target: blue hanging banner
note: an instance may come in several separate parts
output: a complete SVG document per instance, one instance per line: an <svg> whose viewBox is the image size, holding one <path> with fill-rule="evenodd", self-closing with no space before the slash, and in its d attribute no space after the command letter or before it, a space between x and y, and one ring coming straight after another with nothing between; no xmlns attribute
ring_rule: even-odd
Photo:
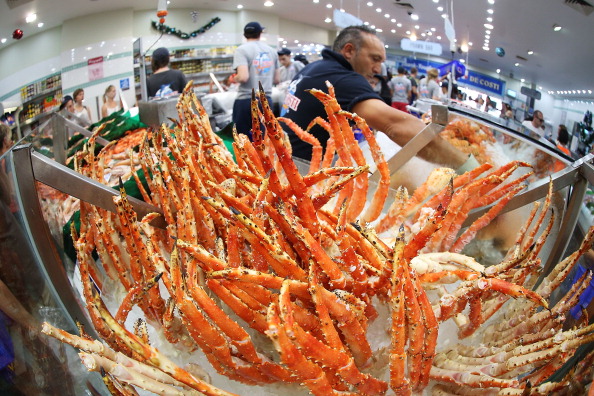
<svg viewBox="0 0 594 396"><path fill-rule="evenodd" d="M476 87L483 91L487 91L488 92L496 95L503 96L504 92L505 85L505 81L486 75L470 70L468 70L466 77L458 79L458 83L472 86Z"/></svg>
<svg viewBox="0 0 594 396"><path fill-rule="evenodd" d="M454 60L438 68L439 72L439 75L442 76L446 75L451 72L452 68L452 65L454 65L455 74L455 78L458 79L464 76L466 72L466 67L461 63L455 60Z"/></svg>

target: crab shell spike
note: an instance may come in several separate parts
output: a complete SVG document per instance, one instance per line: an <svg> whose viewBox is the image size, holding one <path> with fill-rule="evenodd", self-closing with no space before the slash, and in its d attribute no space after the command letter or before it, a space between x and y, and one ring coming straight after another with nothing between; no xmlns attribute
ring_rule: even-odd
<svg viewBox="0 0 594 396"><path fill-rule="evenodd" d="M119 189L122 194L125 194L125 191L121 176L118 176L119 185Z"/></svg>

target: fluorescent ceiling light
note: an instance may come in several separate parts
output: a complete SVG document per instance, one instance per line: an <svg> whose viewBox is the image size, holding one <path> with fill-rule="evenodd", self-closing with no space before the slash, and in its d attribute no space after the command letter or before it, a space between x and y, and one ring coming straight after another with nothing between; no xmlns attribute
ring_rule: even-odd
<svg viewBox="0 0 594 396"><path fill-rule="evenodd" d="M45 23L41 22L37 24L38 28L41 28L45 25L43 24Z"/></svg>
<svg viewBox="0 0 594 396"><path fill-rule="evenodd" d="M554 26L553 24L553 30L556 31L556 32L561 30L563 28L559 25L555 24Z"/></svg>
<svg viewBox="0 0 594 396"><path fill-rule="evenodd" d="M34 13L30 13L32 14L27 15L25 20L26 20L27 24L28 23L34 22L37 18L37 15Z"/></svg>
<svg viewBox="0 0 594 396"><path fill-rule="evenodd" d="M492 24L486 23L485 22L484 27L487 29L492 29L494 28Z"/></svg>
<svg viewBox="0 0 594 396"><path fill-rule="evenodd" d="M532 49L531 51L530 49L527 53L528 55L532 55L533 53Z"/></svg>
<svg viewBox="0 0 594 396"><path fill-rule="evenodd" d="M416 20L415 21L419 19L419 16L418 15L413 13L413 14L410 15L412 20Z"/></svg>
<svg viewBox="0 0 594 396"><path fill-rule="evenodd" d="M243 5L242 4L238 4L237 7L237 9L242 9L243 7ZM315 0L314 1L315 3Z"/></svg>
<svg viewBox="0 0 594 396"><path fill-rule="evenodd" d="M328 17L323 21L327 23L333 22L332 21L332 19Z"/></svg>
<svg viewBox="0 0 594 396"><path fill-rule="evenodd" d="M265 7L272 7L274 4L274 2L270 1L266 1L264 4Z"/></svg>

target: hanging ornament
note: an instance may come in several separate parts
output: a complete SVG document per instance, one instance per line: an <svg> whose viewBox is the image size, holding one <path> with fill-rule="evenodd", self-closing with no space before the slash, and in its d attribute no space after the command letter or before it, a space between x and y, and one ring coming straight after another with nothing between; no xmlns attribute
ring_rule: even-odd
<svg viewBox="0 0 594 396"><path fill-rule="evenodd" d="M186 33L180 30L166 25L162 23L158 23L155 21L150 21L153 28L161 32L175 35L183 39L187 39L195 37L199 34L203 34L208 30L222 20L218 17L214 17L210 22L198 29L190 33Z"/></svg>
<svg viewBox="0 0 594 396"><path fill-rule="evenodd" d="M24 33L21 29L15 29L12 35L13 39L19 40L20 39L23 37Z"/></svg>
<svg viewBox="0 0 594 396"><path fill-rule="evenodd" d="M197 23L198 13L197 11L193 11L190 13L192 18L193 23Z"/></svg>
<svg viewBox="0 0 594 396"><path fill-rule="evenodd" d="M159 19L160 24L164 24L165 20L165 18L168 14L167 7L167 0L158 0L157 12L157 16L161 19Z"/></svg>

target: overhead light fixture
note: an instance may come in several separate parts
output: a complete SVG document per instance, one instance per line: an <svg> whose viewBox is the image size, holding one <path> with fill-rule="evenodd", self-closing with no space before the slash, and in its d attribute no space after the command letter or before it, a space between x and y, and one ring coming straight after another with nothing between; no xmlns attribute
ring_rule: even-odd
<svg viewBox="0 0 594 396"><path fill-rule="evenodd" d="M420 26L419 25L415 25L414 28L418 30L419 28L420 30Z"/></svg>
<svg viewBox="0 0 594 396"><path fill-rule="evenodd" d="M588 90L588 94L592 94L592 90Z"/></svg>
<svg viewBox="0 0 594 396"><path fill-rule="evenodd" d="M387 13L383 15L385 16L383 17L390 18L390 14Z"/></svg>
<svg viewBox="0 0 594 396"><path fill-rule="evenodd" d="M523 84L525 81L525 79L523 78L520 80Z"/></svg>
<svg viewBox="0 0 594 396"><path fill-rule="evenodd" d="M395 17L394 19L393 17L391 20L392 23L395 23L396 21Z"/></svg>
<svg viewBox="0 0 594 396"><path fill-rule="evenodd" d="M418 15L413 13L413 14L410 15L411 19L416 21L417 19L418 21L419 17Z"/></svg>
<svg viewBox="0 0 594 396"><path fill-rule="evenodd" d="M488 3L491 4L495 4L495 0L488 0Z"/></svg>
<svg viewBox="0 0 594 396"><path fill-rule="evenodd" d="M1 40L0 38L0 43L4 44L7 40L6 38L2 38Z"/></svg>
<svg viewBox="0 0 594 396"><path fill-rule="evenodd" d="M434 3L438 3L440 1L438 0L433 0Z"/></svg>
<svg viewBox="0 0 594 396"><path fill-rule="evenodd" d="M45 23L41 22L37 24L38 28L41 28L45 25L43 24Z"/></svg>
<svg viewBox="0 0 594 396"><path fill-rule="evenodd" d="M496 69L496 73L499 74L500 73L500 69L498 69L500 68Z"/></svg>
<svg viewBox="0 0 594 396"><path fill-rule="evenodd" d="M461 64L462 63L465 63L465 60L464 59L460 59Z"/></svg>
<svg viewBox="0 0 594 396"><path fill-rule="evenodd" d="M242 9L243 7L243 5L242 4L238 4L237 7L237 9ZM315 3L315 0L314 1Z"/></svg>
<svg viewBox="0 0 594 396"><path fill-rule="evenodd" d="M445 14L441 14L441 16L444 20L445 19L447 18L447 14L443 13Z"/></svg>
<svg viewBox="0 0 594 396"><path fill-rule="evenodd" d="M391 29L391 33L396 33L396 30L395 29Z"/></svg>
<svg viewBox="0 0 594 396"><path fill-rule="evenodd" d="M492 29L494 28L492 24L486 23L485 22L484 27L487 29Z"/></svg>
<svg viewBox="0 0 594 396"><path fill-rule="evenodd" d="M442 37L440 36L435 37L439 40L441 40Z"/></svg>
<svg viewBox="0 0 594 396"><path fill-rule="evenodd" d="M369 1L368 3L367 1L367 6L371 6L369 7L373 6L373 2Z"/></svg>
<svg viewBox="0 0 594 396"><path fill-rule="evenodd" d="M538 89L541 90L543 89L542 86L538 86ZM585 91L582 92L585 93Z"/></svg>
<svg viewBox="0 0 594 396"><path fill-rule="evenodd" d="M468 42L468 46L472 46L474 44L472 42Z"/></svg>
<svg viewBox="0 0 594 396"><path fill-rule="evenodd" d="M483 46L482 49L486 51L489 51L491 49L487 46Z"/></svg>
<svg viewBox="0 0 594 396"><path fill-rule="evenodd" d="M517 68L520 64L516 62L516 63L514 64Z"/></svg>
<svg viewBox="0 0 594 396"><path fill-rule="evenodd" d="M378 7L377 9L376 7L376 12L380 13L381 11L382 13L382 9Z"/></svg>
<svg viewBox="0 0 594 396"><path fill-rule="evenodd" d="M389 45L387 44L385 44L385 48L388 49L389 47Z"/></svg>
<svg viewBox="0 0 594 396"><path fill-rule="evenodd" d="M492 21L493 23L493 18L492 17L488 17L486 18L487 22L491 23Z"/></svg>
<svg viewBox="0 0 594 396"><path fill-rule="evenodd" d="M427 33L428 36L432 36L433 33L429 31Z"/></svg>
<svg viewBox="0 0 594 396"><path fill-rule="evenodd" d="M374 29L377 27L374 25L369 26L372 28L370 29Z"/></svg>
<svg viewBox="0 0 594 396"><path fill-rule="evenodd" d="M527 51L528 56L529 55L532 55L534 52L531 50Z"/></svg>
<svg viewBox="0 0 594 396"><path fill-rule="evenodd" d="M326 6L326 8L331 9L333 7L331 3L328 3Z"/></svg>
<svg viewBox="0 0 594 396"><path fill-rule="evenodd" d="M369 24L369 22L365 21L364 24L366 26L370 25Z"/></svg>
<svg viewBox="0 0 594 396"><path fill-rule="evenodd" d="M464 53L468 52L469 48L468 49L468 44L462 44L460 48L462 52L466 52Z"/></svg>
<svg viewBox="0 0 594 396"><path fill-rule="evenodd" d="M410 40L412 41L416 41L417 39L416 33L415 35L414 33L410 35Z"/></svg>
<svg viewBox="0 0 594 396"><path fill-rule="evenodd" d="M422 38L423 37L426 37L426 33L421 33Z"/></svg>
<svg viewBox="0 0 594 396"><path fill-rule="evenodd" d="M405 33L406 35L410 35L411 33L410 29L409 31L408 29Z"/></svg>
<svg viewBox="0 0 594 396"><path fill-rule="evenodd" d="M30 23L34 22L37 18L37 15L34 13L30 13L32 14L27 15L25 19L26 23Z"/></svg>
<svg viewBox="0 0 594 396"><path fill-rule="evenodd" d="M487 13L489 14L493 14L494 13L493 9L487 9Z"/></svg>
<svg viewBox="0 0 594 396"><path fill-rule="evenodd" d="M376 31L377 32L382 33L383 31L383 29L379 28L375 29Z"/></svg>
<svg viewBox="0 0 594 396"><path fill-rule="evenodd" d="M323 21L327 23L333 22L332 21L332 19L328 17Z"/></svg>
<svg viewBox="0 0 594 396"><path fill-rule="evenodd" d="M429 29L433 32L437 31L436 30L436 28L432 27Z"/></svg>
<svg viewBox="0 0 594 396"><path fill-rule="evenodd" d="M438 8L437 6L437 10L440 12L444 11L443 10L443 7L439 6Z"/></svg>
<svg viewBox="0 0 594 396"><path fill-rule="evenodd" d="M401 23L397 23L396 27L397 26L398 27L402 27L402 24Z"/></svg>
<svg viewBox="0 0 594 396"><path fill-rule="evenodd" d="M488 35L492 34L491 33L491 30L485 30L485 34Z"/></svg>
<svg viewBox="0 0 594 396"><path fill-rule="evenodd" d="M274 6L274 2L270 1L266 1L264 4L265 7L270 7Z"/></svg>
<svg viewBox="0 0 594 396"><path fill-rule="evenodd" d="M557 32L561 30L563 28L560 25L556 24L553 25L553 30Z"/></svg>

